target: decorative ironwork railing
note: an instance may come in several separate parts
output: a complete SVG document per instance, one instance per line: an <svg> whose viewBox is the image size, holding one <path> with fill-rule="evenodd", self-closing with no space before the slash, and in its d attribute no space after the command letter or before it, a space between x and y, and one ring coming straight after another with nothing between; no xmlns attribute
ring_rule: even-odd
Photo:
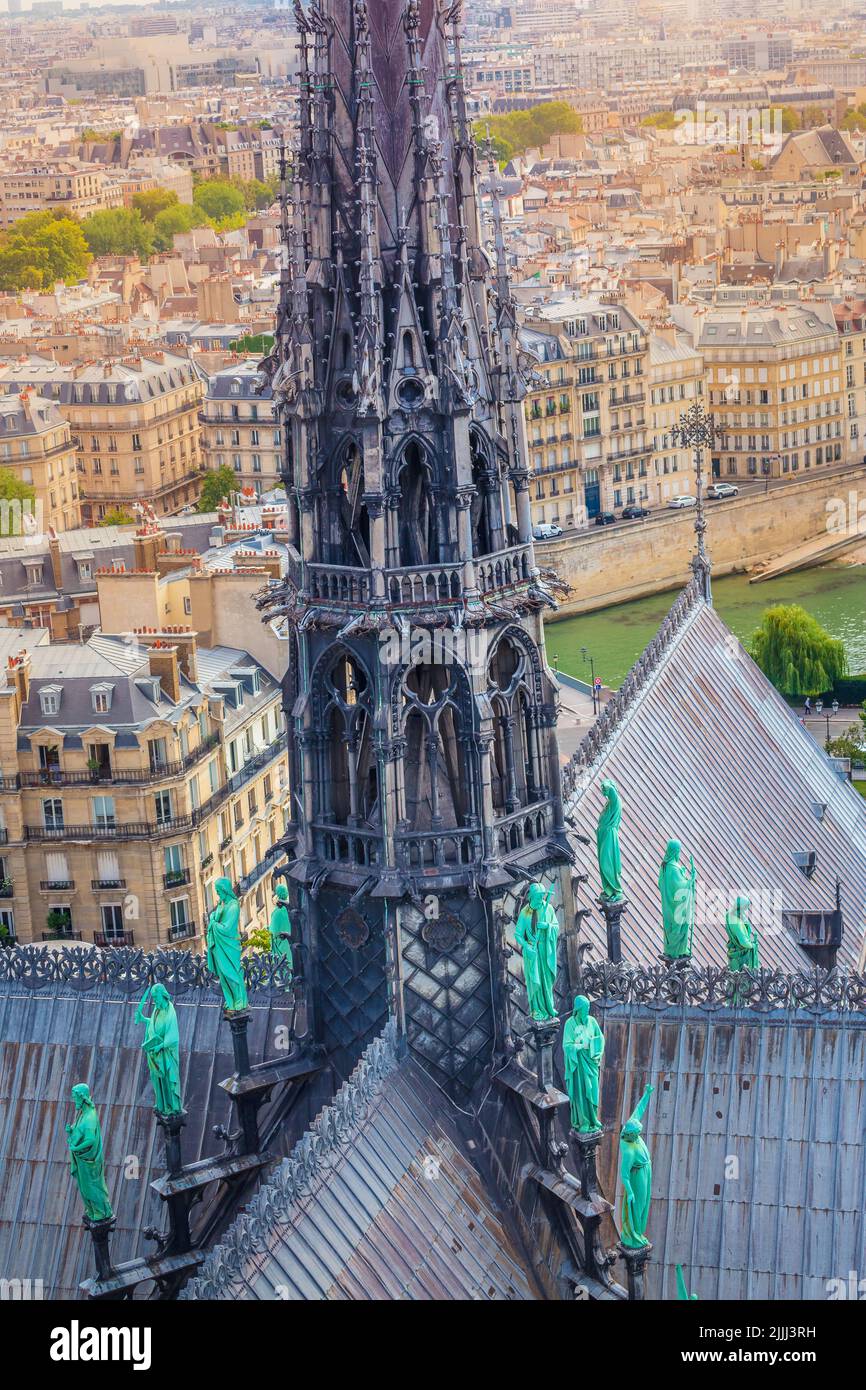
<svg viewBox="0 0 866 1390"><path fill-rule="evenodd" d="M230 1226L218 1244L208 1254L197 1276L180 1292L180 1300L218 1299L241 1277L255 1253L266 1249L269 1231L289 1224L313 1181L331 1165L337 1156L345 1152L387 1077L396 1069L399 1061L398 1034L392 1021L365 1051L357 1066L329 1105L325 1107L288 1156L273 1171L248 1206Z"/></svg>
<svg viewBox="0 0 866 1390"><path fill-rule="evenodd" d="M776 1010L802 1010L813 1013L836 1012L866 1014L866 976L825 971L817 968L810 972L788 973L774 969L734 972L715 966L685 969L663 966L635 966L603 960L582 963L576 989L585 995L601 1010L627 1005L641 1005L660 1010L672 1007L694 1006L706 1009L734 1008L760 1012Z"/></svg>
<svg viewBox="0 0 866 1390"><path fill-rule="evenodd" d="M131 995L156 982L161 982L179 995L194 989L219 992L218 982L207 968L206 957L183 950L161 949L151 952L138 948L118 947L107 952L91 946L67 951L50 951L31 943L15 946L0 953L0 982L7 981L36 991L54 983L67 984L78 992L105 984ZM303 982L293 979L283 960L262 952L243 958L244 974L249 991L295 992L299 998L305 988ZM49 938L62 941L78 939L67 935Z"/></svg>

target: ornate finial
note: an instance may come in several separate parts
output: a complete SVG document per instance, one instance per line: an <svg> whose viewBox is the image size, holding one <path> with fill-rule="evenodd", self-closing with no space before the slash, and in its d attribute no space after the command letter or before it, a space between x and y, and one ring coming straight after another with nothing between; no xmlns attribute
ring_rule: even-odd
<svg viewBox="0 0 866 1390"><path fill-rule="evenodd" d="M711 564L705 542L707 523L705 511L703 456L704 450L713 448L718 430L715 421L705 410L702 402L696 400L680 417L679 424L671 429L671 437L675 445L693 450L696 476L696 507L694 528L696 535L696 553L692 562L693 571L707 603L712 603L711 586Z"/></svg>

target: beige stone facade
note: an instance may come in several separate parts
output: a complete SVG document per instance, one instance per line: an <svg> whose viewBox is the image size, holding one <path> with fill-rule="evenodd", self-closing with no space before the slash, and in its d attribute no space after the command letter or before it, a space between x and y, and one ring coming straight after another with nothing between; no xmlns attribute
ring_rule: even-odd
<svg viewBox="0 0 866 1390"><path fill-rule="evenodd" d="M123 206L122 184L98 166L69 162L42 167L32 166L0 172L0 225L8 227L30 212L47 210L61 213L77 218L84 218L97 211Z"/></svg>
<svg viewBox="0 0 866 1390"><path fill-rule="evenodd" d="M21 483L34 488L35 496L32 511L32 528L35 534L52 528L56 531L71 530L80 525L76 452L69 425L54 402L25 389L20 395L0 395L0 469L7 470ZM29 506L20 510L10 507L0 519L0 535L26 534Z"/></svg>

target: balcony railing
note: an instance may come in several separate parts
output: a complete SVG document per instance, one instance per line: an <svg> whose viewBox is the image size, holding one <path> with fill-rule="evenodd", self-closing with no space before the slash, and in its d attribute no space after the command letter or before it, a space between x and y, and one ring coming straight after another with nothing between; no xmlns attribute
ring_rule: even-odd
<svg viewBox="0 0 866 1390"><path fill-rule="evenodd" d="M552 833L553 823L553 803L550 799L535 803L504 816L498 818L496 822L496 833L500 852L505 855L523 848L525 844L543 839Z"/></svg>
<svg viewBox="0 0 866 1390"><path fill-rule="evenodd" d="M364 867L378 864L381 846L381 835L377 832L360 830L352 827L322 823L315 823L314 828L314 838L317 849L321 857L328 862Z"/></svg>
<svg viewBox="0 0 866 1390"><path fill-rule="evenodd" d="M0 880L0 898L7 899L12 898L14 894L13 880L5 879L7 880Z"/></svg>
<svg viewBox="0 0 866 1390"><path fill-rule="evenodd" d="M95 879L91 880L91 887L92 891L118 890L122 890L126 888L126 880L121 877L116 879L104 879L106 880Z"/></svg>
<svg viewBox="0 0 866 1390"><path fill-rule="evenodd" d="M237 895L241 897L252 889L270 870L273 865L284 853L283 847L278 844L269 848L260 861L251 872L240 879L237 885Z"/></svg>
<svg viewBox="0 0 866 1390"><path fill-rule="evenodd" d="M531 578L529 552L529 547L524 545L512 548L489 557L484 557L475 562L479 587L482 593L488 593L527 582Z"/></svg>
<svg viewBox="0 0 866 1390"><path fill-rule="evenodd" d="M163 882L164 888L168 889L181 887L190 883L190 870L186 868L181 870L168 872L163 875Z"/></svg>
<svg viewBox="0 0 866 1390"><path fill-rule="evenodd" d="M18 777L18 785L22 787L63 786L74 786L106 782L121 784L151 783L180 775L219 745L219 734L215 732L188 754L184 759L155 764L145 769L119 769L115 767L97 771L63 771L57 767L21 772Z"/></svg>
<svg viewBox="0 0 866 1390"><path fill-rule="evenodd" d="M82 933L78 931L69 930L61 932L42 932L42 940L47 942L50 941L82 941Z"/></svg>
<svg viewBox="0 0 866 1390"><path fill-rule="evenodd" d="M460 598L464 588L464 566L461 561L447 564L406 567L390 570L387 579L389 601L394 604L422 605L428 603L450 603Z"/></svg>
<svg viewBox="0 0 866 1390"><path fill-rule="evenodd" d="M397 864L403 868L445 869L478 862L483 854L482 834L480 829L470 827L421 832L399 832L394 835Z"/></svg>
<svg viewBox="0 0 866 1390"><path fill-rule="evenodd" d="M74 891L75 885L73 880L50 880L40 882L40 890L44 892L67 891Z"/></svg>
<svg viewBox="0 0 866 1390"><path fill-rule="evenodd" d="M130 947L134 946L134 934L130 931L122 931L124 932L100 933L94 933L94 944L98 947L104 948L121 947Z"/></svg>
<svg viewBox="0 0 866 1390"><path fill-rule="evenodd" d="M197 933L196 924L190 920L185 922L174 924L169 927L168 937L170 942L185 940L195 937Z"/></svg>
<svg viewBox="0 0 866 1390"><path fill-rule="evenodd" d="M370 577L368 571L358 568L318 564L308 564L305 569L307 587L310 597L325 601L332 601L349 604L366 603L370 596Z"/></svg>

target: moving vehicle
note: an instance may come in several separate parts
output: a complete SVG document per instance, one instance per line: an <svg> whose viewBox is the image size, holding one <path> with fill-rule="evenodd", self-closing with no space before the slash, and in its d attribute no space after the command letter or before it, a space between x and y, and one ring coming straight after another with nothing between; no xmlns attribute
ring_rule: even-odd
<svg viewBox="0 0 866 1390"><path fill-rule="evenodd" d="M601 511L595 517L595 526L601 526L615 524L618 519L614 513L605 511Z"/></svg>
<svg viewBox="0 0 866 1390"><path fill-rule="evenodd" d="M693 507L697 505L697 500L695 496L686 494L673 497L667 504L669 509L681 509Z"/></svg>
<svg viewBox="0 0 866 1390"><path fill-rule="evenodd" d="M649 509L636 504L632 504L627 506L623 509L621 514L623 520L638 519L646 517L650 515Z"/></svg>
<svg viewBox="0 0 866 1390"><path fill-rule="evenodd" d="M739 495L739 490L737 486L726 482L716 482L709 485L707 489L707 497L711 499L717 499L733 497Z"/></svg>
<svg viewBox="0 0 866 1390"><path fill-rule="evenodd" d="M562 528L558 525L554 523L539 523L533 527L533 535L534 539L539 540L554 538L563 535Z"/></svg>

